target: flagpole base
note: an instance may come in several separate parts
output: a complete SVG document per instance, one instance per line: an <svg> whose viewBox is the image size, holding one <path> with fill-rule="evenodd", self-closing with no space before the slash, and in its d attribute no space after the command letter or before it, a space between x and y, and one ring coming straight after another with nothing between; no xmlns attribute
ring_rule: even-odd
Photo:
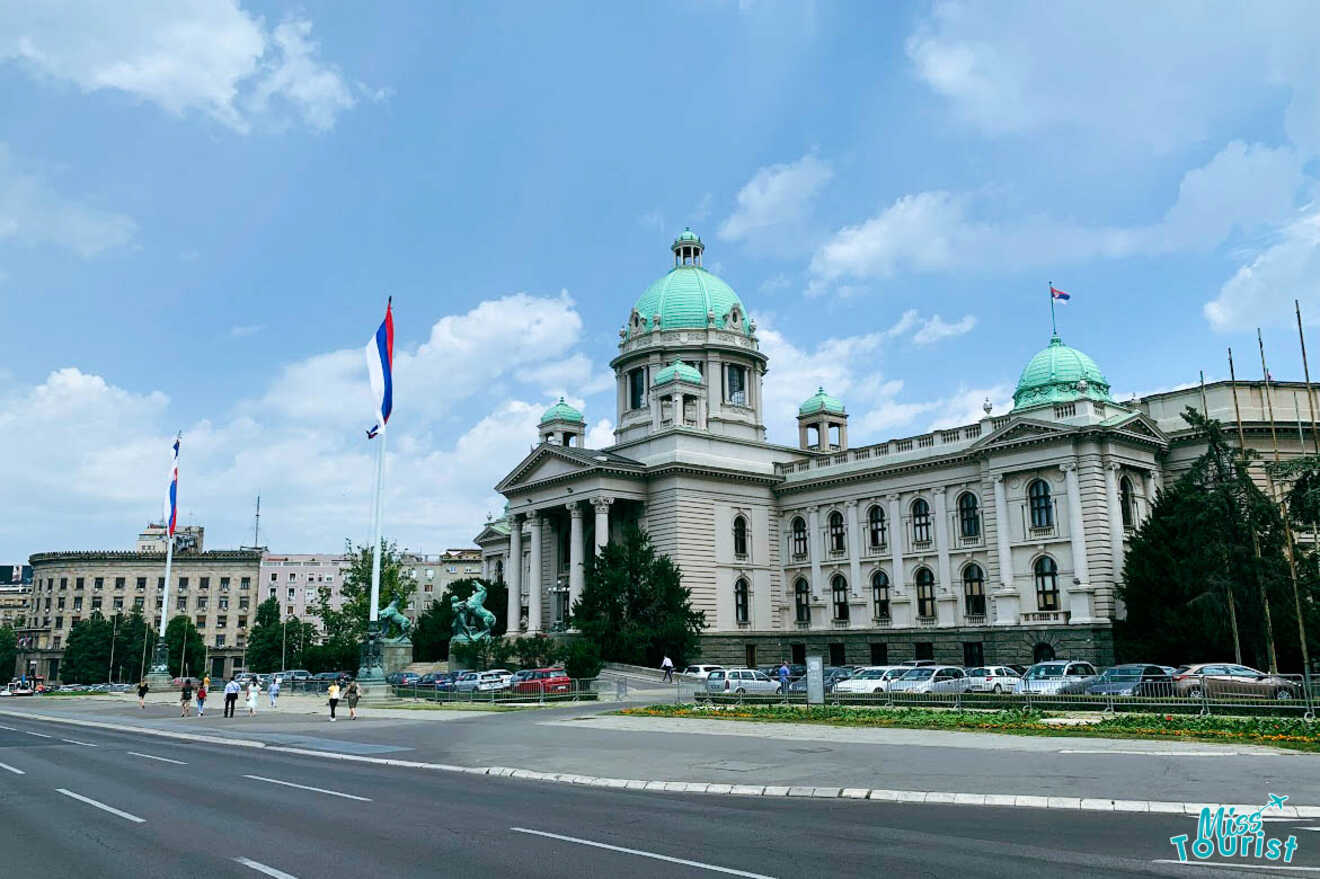
<svg viewBox="0 0 1320 879"><path fill-rule="evenodd" d="M163 638L158 640L153 656L152 662L147 675L147 682L152 688L159 689L172 686L173 678L168 669L168 647Z"/></svg>
<svg viewBox="0 0 1320 879"><path fill-rule="evenodd" d="M379 621L371 621L368 625L368 631L362 645L360 657L360 664L356 677L358 681L383 683L385 675L382 662L379 628Z"/></svg>

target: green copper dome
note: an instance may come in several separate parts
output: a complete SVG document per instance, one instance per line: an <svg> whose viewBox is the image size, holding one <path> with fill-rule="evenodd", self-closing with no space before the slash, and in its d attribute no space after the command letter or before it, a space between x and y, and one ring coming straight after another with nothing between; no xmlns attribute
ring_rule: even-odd
<svg viewBox="0 0 1320 879"><path fill-rule="evenodd" d="M799 409L799 415L808 415L823 411L841 415L845 413L844 405L840 400L827 394L822 387L818 387L817 392L803 402Z"/></svg>
<svg viewBox="0 0 1320 879"><path fill-rule="evenodd" d="M1014 411L1047 404L1070 402L1083 399L1112 403L1109 384L1095 362L1083 352L1063 344L1059 336L1055 333L1047 347L1035 354L1023 370L1014 393Z"/></svg>
<svg viewBox="0 0 1320 879"><path fill-rule="evenodd" d="M695 368L679 360L675 360L672 364L660 370L655 377L654 384L658 385L677 380L682 380L698 384L702 383L701 373Z"/></svg>
<svg viewBox="0 0 1320 879"><path fill-rule="evenodd" d="M700 242L700 239L698 235L690 230L690 228L685 227L684 231L677 236L676 242Z"/></svg>
<svg viewBox="0 0 1320 879"><path fill-rule="evenodd" d="M745 307L733 289L724 281L700 265L700 253L705 249L698 234L686 229L675 240L671 247L679 264L649 286L636 303L635 310L640 323L628 327L628 335L656 330L704 328L734 329L750 336L751 330ZM737 322L731 321L730 312L736 307L739 314ZM655 325L656 314L660 316L660 326Z"/></svg>
<svg viewBox="0 0 1320 879"><path fill-rule="evenodd" d="M558 402L547 409L540 419L540 424L545 424L549 422L558 420L585 424L585 419L581 412L565 402L564 398L561 396Z"/></svg>

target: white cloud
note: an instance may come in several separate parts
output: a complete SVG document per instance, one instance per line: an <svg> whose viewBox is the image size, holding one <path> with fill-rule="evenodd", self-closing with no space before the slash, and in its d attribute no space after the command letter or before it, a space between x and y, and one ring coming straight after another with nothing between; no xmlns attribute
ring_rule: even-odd
<svg viewBox="0 0 1320 879"><path fill-rule="evenodd" d="M322 131L332 126L338 114L354 105L355 97L338 70L316 58L316 45L310 39L311 23L302 18L287 18L271 31L263 20L243 10L235 0L177 0L164 4L140 0L88 5L64 0L8 4L0 25L0 61L13 60L41 77L72 83L86 92L116 90L155 104L178 116L196 110L238 131L247 132L258 119L278 120L277 106L291 110L310 127Z"/></svg>
<svg viewBox="0 0 1320 879"><path fill-rule="evenodd" d="M127 216L91 206L58 192L39 175L18 168L5 144L0 143L0 242L8 240L27 246L57 245L86 258L128 244L136 234L137 225Z"/></svg>
<svg viewBox="0 0 1320 879"><path fill-rule="evenodd" d="M828 163L810 153L793 163L771 165L759 169L737 194L735 211L719 227L719 236L726 240L760 243L804 221L814 196L833 178L833 171Z"/></svg>
<svg viewBox="0 0 1320 879"><path fill-rule="evenodd" d="M1107 147L1164 153L1204 141L1218 124L1259 110L1262 104L1286 100L1288 129L1294 141L1320 147L1320 127L1313 87L1320 69L1313 48L1320 39L1320 20L1306 1L1230 6L1183 3L1150 4L1131 0L1098 4L1015 2L990 3L937 2L906 42L906 51L918 77L943 98L961 121L989 135L1047 135L1057 140L1103 142Z"/></svg>
<svg viewBox="0 0 1320 879"><path fill-rule="evenodd" d="M926 321L913 337L915 343L923 345L930 344L944 339L963 335L971 331L977 323L976 318L971 315L967 315L954 323L948 323L943 320L940 315L936 314Z"/></svg>
<svg viewBox="0 0 1320 879"><path fill-rule="evenodd" d="M261 324L253 324L251 325L236 325L232 327L229 332L231 337L240 338L248 337L256 334L265 329L265 325Z"/></svg>
<svg viewBox="0 0 1320 879"><path fill-rule="evenodd" d="M1320 209L1287 226L1278 241L1240 268L1222 287L1217 298L1205 304L1203 313L1213 328L1219 331L1244 330L1267 323L1282 324L1291 320L1293 299L1299 299L1309 323L1320 319Z"/></svg>

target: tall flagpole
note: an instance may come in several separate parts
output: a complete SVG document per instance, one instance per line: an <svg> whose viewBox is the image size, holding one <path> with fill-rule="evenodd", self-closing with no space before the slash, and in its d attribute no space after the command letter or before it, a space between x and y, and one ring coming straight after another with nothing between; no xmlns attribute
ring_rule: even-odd
<svg viewBox="0 0 1320 879"><path fill-rule="evenodd" d="M1057 335L1057 325L1055 311L1055 302L1052 281L1048 282L1049 290L1049 298L1051 310L1052 335Z"/></svg>
<svg viewBox="0 0 1320 879"><path fill-rule="evenodd" d="M163 588L161 593L162 601L158 632L159 636L150 676L158 686L162 682L168 683L171 678L168 667L168 649L165 638L169 605L173 549L174 545L172 521L177 514L177 470L181 432L177 434L172 462L171 482L175 495L172 502L169 517L165 523L167 549ZM184 642L186 648L186 636Z"/></svg>
<svg viewBox="0 0 1320 879"><path fill-rule="evenodd" d="M380 442L378 447L376 480L374 504L372 556L372 575L370 601L369 628L373 633L377 629L380 580L382 528L382 495L386 440L388 432L383 424L379 436Z"/></svg>

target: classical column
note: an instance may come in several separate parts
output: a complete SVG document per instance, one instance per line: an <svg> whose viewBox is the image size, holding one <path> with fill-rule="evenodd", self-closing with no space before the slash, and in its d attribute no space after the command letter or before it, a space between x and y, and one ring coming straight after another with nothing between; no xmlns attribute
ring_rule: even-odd
<svg viewBox="0 0 1320 879"><path fill-rule="evenodd" d="M1124 559L1124 537L1120 494L1118 488L1118 483L1121 464L1109 463L1104 468L1106 503L1108 508L1110 537L1113 571L1112 578L1115 583L1121 578Z"/></svg>
<svg viewBox="0 0 1320 879"><path fill-rule="evenodd" d="M508 609L506 615L506 632L516 636L519 631L520 621L520 610L522 602L522 529L523 517L519 515L511 516L509 542L509 558L505 573L508 589Z"/></svg>
<svg viewBox="0 0 1320 879"><path fill-rule="evenodd" d="M528 601L528 634L534 634L542 631L542 574L541 565L542 543L542 519L537 512L528 513L530 529L530 560L527 589Z"/></svg>
<svg viewBox="0 0 1320 879"><path fill-rule="evenodd" d="M609 509L613 499L608 497L598 497L591 500L595 514L594 543L595 550L598 555L609 542Z"/></svg>
<svg viewBox="0 0 1320 879"><path fill-rule="evenodd" d="M896 593L903 593L904 587L903 552L904 528L901 518L898 494L888 495L889 527L889 535L892 557L891 583Z"/></svg>
<svg viewBox="0 0 1320 879"><path fill-rule="evenodd" d="M811 565L811 591L813 599L819 599L821 588L821 561L824 549L823 544L823 536L819 527L819 511L818 507L813 506L808 508L808 548Z"/></svg>
<svg viewBox="0 0 1320 879"><path fill-rule="evenodd" d="M1011 551L1009 511L1003 474L995 474L993 480L997 538L997 550L1001 585L1007 589L1015 588L1013 563Z"/></svg>
<svg viewBox="0 0 1320 879"><path fill-rule="evenodd" d="M859 505L856 500L845 503L847 528L851 532L847 536L847 544L849 556L850 570L851 593L855 598L863 594L861 582L861 553L863 545L863 534L862 525L859 516Z"/></svg>
<svg viewBox="0 0 1320 879"><path fill-rule="evenodd" d="M946 590L952 588L949 542L949 533L946 509L946 489L942 486L936 488L933 493L935 524L935 533L938 563L938 574L940 583Z"/></svg>
<svg viewBox="0 0 1320 879"><path fill-rule="evenodd" d="M1066 485L1069 511L1069 524L1073 561L1074 575L1079 585L1088 585L1090 581L1088 564L1086 554L1086 545L1077 466L1075 462L1068 462L1059 466L1064 473Z"/></svg>
<svg viewBox="0 0 1320 879"><path fill-rule="evenodd" d="M570 614L575 602L580 598L584 581L584 570L583 565L584 557L583 502L575 501L565 505L569 508L571 522L570 528L569 603Z"/></svg>
<svg viewBox="0 0 1320 879"><path fill-rule="evenodd" d="M1145 514L1147 518L1152 511L1155 503L1158 486L1158 477L1156 471L1152 470L1148 470L1144 475L1143 480L1145 499Z"/></svg>

